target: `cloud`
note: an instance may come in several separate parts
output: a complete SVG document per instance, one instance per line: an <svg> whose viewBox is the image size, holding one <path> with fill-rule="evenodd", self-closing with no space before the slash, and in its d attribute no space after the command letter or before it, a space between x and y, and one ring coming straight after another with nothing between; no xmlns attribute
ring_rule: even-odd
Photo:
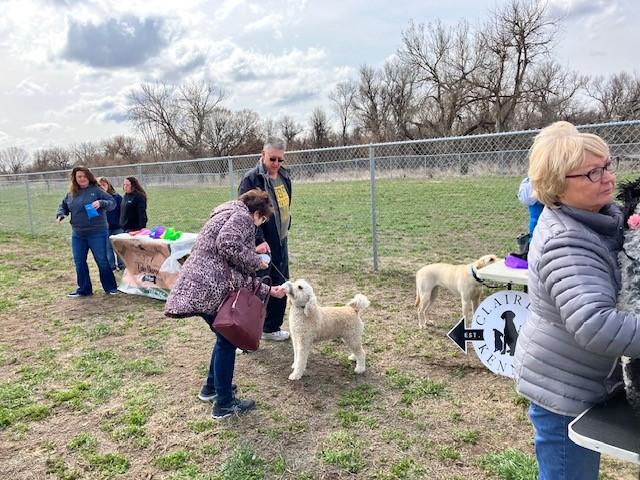
<svg viewBox="0 0 640 480"><path fill-rule="evenodd" d="M140 65L157 54L169 43L163 28L166 22L160 17L149 17L145 19L129 16L125 16L119 19L113 18L109 19L102 23L82 23L72 20L68 28L66 45L62 52L62 58L97 68L109 68L132 67Z"/></svg>
<svg viewBox="0 0 640 480"><path fill-rule="evenodd" d="M295 105L299 103L307 102L318 98L321 94L317 91L307 91L303 90L301 91L295 92L281 96L275 99L272 103L273 106L278 107L290 106Z"/></svg>
<svg viewBox="0 0 640 480"><path fill-rule="evenodd" d="M36 123L23 127L23 130L30 133L42 134L43 133L49 133L57 129L61 128L60 124L52 122L48 123Z"/></svg>
<svg viewBox="0 0 640 480"><path fill-rule="evenodd" d="M587 17L595 16L599 16L612 13L618 9L618 0L551 0L549 3L549 12L552 17L560 17L567 20L574 20Z"/></svg>
<svg viewBox="0 0 640 480"><path fill-rule="evenodd" d="M46 94L46 88L34 82L27 78L21 81L16 87L16 93L30 96L38 94Z"/></svg>

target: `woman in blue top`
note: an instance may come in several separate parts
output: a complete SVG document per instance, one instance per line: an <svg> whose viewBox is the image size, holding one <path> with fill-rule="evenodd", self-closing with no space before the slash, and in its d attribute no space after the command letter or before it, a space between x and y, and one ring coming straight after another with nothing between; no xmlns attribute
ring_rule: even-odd
<svg viewBox="0 0 640 480"><path fill-rule="evenodd" d="M120 225L120 221L122 197L114 188L110 181L105 177L98 178L98 183L105 192L112 196L116 204L115 208L113 210L106 212L109 231L109 236L116 235L124 232ZM107 257L112 270L121 270L125 267L121 259L115 254L112 247L111 241L108 238L107 243Z"/></svg>
<svg viewBox="0 0 640 480"><path fill-rule="evenodd" d="M115 202L112 197L100 188L94 176L87 167L76 167L72 170L69 190L59 206L56 216L58 222L62 222L67 215L71 214L72 237L71 235L72 250L77 276L77 289L67 295L71 298L84 297L92 295L92 286L87 263L88 250L91 250L99 270L100 280L103 288L106 293L113 295L117 293L117 286L115 277L107 259L106 246L108 238L108 226L105 212L115 209Z"/></svg>

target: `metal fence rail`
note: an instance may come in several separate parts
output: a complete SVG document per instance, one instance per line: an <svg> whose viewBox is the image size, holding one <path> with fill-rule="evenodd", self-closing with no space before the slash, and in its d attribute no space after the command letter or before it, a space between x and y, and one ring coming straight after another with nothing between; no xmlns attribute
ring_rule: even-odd
<svg viewBox="0 0 640 480"><path fill-rule="evenodd" d="M455 241L447 241L445 230L429 233L432 222L443 224L460 240L474 229L462 227L472 218L486 218L498 212L511 221L492 226L492 234L500 238L487 244L502 245L513 236L513 224L526 225L526 211L515 201L515 191L522 176L526 174L529 148L538 130L456 137L286 152L286 166L290 169L296 191L296 185L330 185L320 205L333 205L339 210L352 210L366 216L368 250L352 253L363 258L369 257L375 270L380 259L386 267L401 264L403 256L414 258L419 250L429 250L440 243L451 248L450 256L456 257ZM148 190L151 198L150 205L158 204L149 219L151 224L159 224L171 219L196 229L205 216L200 212L194 213L195 223L189 218L204 191L208 192L207 210L215 202L235 197L238 184L245 172L257 163L258 155L238 156L91 168L95 175L108 177L114 185L121 185L125 177L135 175ZM0 176L0 231L60 235L65 232L52 226L55 209L68 187L69 170ZM619 172L624 176L640 169L640 120L577 127L582 131L596 133L607 141L613 154L621 159ZM416 212L432 218L423 218L424 235L416 234L403 240L402 226L414 222L408 215ZM397 182L411 184L416 197L424 190L430 198L406 198L400 206L394 204L405 191ZM346 181L366 187L367 193L353 198L339 195L346 187ZM173 192L181 197L193 195L193 200L182 206L182 212L169 214L178 201L166 200ZM433 259L446 255L436 247ZM420 210L426 200L431 210ZM333 193L336 182L343 185ZM470 193L474 189L483 190L476 195ZM300 198L296 192L293 208ZM366 204L366 215L362 209L362 204ZM481 235L473 230L473 237Z"/></svg>

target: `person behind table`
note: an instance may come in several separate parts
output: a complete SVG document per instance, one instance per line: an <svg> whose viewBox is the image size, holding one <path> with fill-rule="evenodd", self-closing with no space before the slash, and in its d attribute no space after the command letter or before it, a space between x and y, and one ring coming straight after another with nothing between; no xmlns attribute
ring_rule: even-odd
<svg viewBox="0 0 640 480"><path fill-rule="evenodd" d="M113 210L115 206L115 202L111 196L100 188L92 172L86 167L80 166L73 168L70 178L69 190L58 207L56 215L57 222L61 223L67 215L71 215L70 223L72 228L71 243L73 257L76 271L77 289L67 295L73 298L92 296L93 291L87 261L87 257L90 250L98 267L101 285L106 293L113 295L117 294L117 283L107 257L108 226L106 212ZM96 215L90 218L90 212Z"/></svg>
<svg viewBox="0 0 640 480"><path fill-rule="evenodd" d="M594 480L598 478L600 453L577 446L568 436L568 423L583 411L604 400L621 384L616 359L622 355L640 357L640 316L616 309L616 297L621 286L617 257L623 242L623 213L613 201L616 164L610 159L608 145L597 135L580 132L569 122L556 122L545 128L536 136L529 156L529 174L535 196L546 206L539 218L528 255L528 289L531 303L528 316L519 334L515 352L514 369L518 392L530 401L529 415L535 431L535 447L540 479L565 480L569 479Z"/></svg>
<svg viewBox="0 0 640 480"><path fill-rule="evenodd" d="M120 225L120 221L122 197L114 188L110 181L105 177L99 177L98 182L99 186L114 199L116 205L114 209L107 212L107 219L109 231L109 236L123 233L123 230ZM107 256L112 270L122 270L124 267L123 261L114 253L111 242L108 238L107 243Z"/></svg>
<svg viewBox="0 0 640 480"><path fill-rule="evenodd" d="M124 178L123 187L125 194L122 202L120 222L121 228L126 232L136 231L145 228L147 224L147 195L137 179L133 176Z"/></svg>
<svg viewBox="0 0 640 480"><path fill-rule="evenodd" d="M200 232L189 257L182 267L175 285L168 296L165 307L165 315L175 318L202 316L211 327L218 309L230 290L230 282L237 288L245 287L253 289L256 271L267 266L259 257L255 249L255 228L265 223L274 213L267 193L255 188L239 196L238 200L226 202L213 209L209 219ZM241 400L235 397L235 387L232 383L237 348L215 331L216 341L212 353L207 377L197 398L204 401L215 401L212 413L213 419L221 419L253 409L255 405L254 400ZM281 299L285 294L281 286L270 287L260 282L258 295L264 298L268 295Z"/></svg>
<svg viewBox="0 0 640 480"><path fill-rule="evenodd" d="M256 252L261 253L269 253L272 258L268 268L258 273L259 276L270 275L273 284L281 284L289 278L288 234L291 222L290 211L292 188L289 172L283 165L285 154L285 145L282 139L270 138L264 144L260 159L255 167L246 173L241 182L238 191L240 195L256 187L268 193L271 202L274 206L274 214L266 223L259 227L256 236ZM262 338L263 340L284 341L289 338L289 332L281 329L283 323L287 300L284 296L283 298L269 300Z"/></svg>
<svg viewBox="0 0 640 480"><path fill-rule="evenodd" d="M528 208L529 216L529 239L531 239L539 217L542 212L544 205L540 202L538 200L534 194L529 177L527 176L521 181L517 195L520 203Z"/></svg>

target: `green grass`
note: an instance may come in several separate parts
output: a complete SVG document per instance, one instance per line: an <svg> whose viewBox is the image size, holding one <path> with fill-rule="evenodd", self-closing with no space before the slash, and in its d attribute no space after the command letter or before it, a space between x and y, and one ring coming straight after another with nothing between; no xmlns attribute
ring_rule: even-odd
<svg viewBox="0 0 640 480"><path fill-rule="evenodd" d="M380 263L383 269L405 268L408 262L423 264L435 260L461 261L491 252L501 254L515 249L515 235L526 230L527 211L518 202L515 196L520 179L519 177L456 177L444 179L385 179L377 181L377 226ZM311 268L354 272L371 266L371 214L369 181L313 183L296 183L294 179L293 216L290 248L296 267L305 270ZM208 187L204 188L164 187L149 187L148 217L150 225L174 226L184 231L198 232L214 206L228 199L229 187ZM32 188L32 208L35 232L64 240L70 232L68 223L57 225L52 220L53 212L65 193L65 186L47 188L44 184L39 188ZM3 231L29 231L23 188L3 188L0 204L0 218L9 218L14 222L0 226ZM47 256L42 256L42 268L50 268L46 261Z"/></svg>
<svg viewBox="0 0 640 480"><path fill-rule="evenodd" d="M342 407L351 407L356 410L370 410L372 404L378 393L372 386L366 384L362 384L343 394L342 398L338 401L338 405Z"/></svg>
<svg viewBox="0 0 640 480"><path fill-rule="evenodd" d="M479 464L482 468L503 480L533 480L537 479L538 471L536 461L534 457L517 450L510 448L501 453L484 455L480 460Z"/></svg>
<svg viewBox="0 0 640 480"><path fill-rule="evenodd" d="M220 480L264 480L266 473L266 464L265 460L258 456L250 446L246 445L240 445L224 463L219 476Z"/></svg>
<svg viewBox="0 0 640 480"><path fill-rule="evenodd" d="M364 443L351 433L342 431L338 431L329 435L325 442L326 446L319 453L319 457L324 463L336 466L352 474L356 474L365 468L366 462L364 459Z"/></svg>
<svg viewBox="0 0 640 480"><path fill-rule="evenodd" d="M180 449L167 454L155 457L152 463L157 466L164 471L178 470L186 466L190 458L190 454L186 450Z"/></svg>

